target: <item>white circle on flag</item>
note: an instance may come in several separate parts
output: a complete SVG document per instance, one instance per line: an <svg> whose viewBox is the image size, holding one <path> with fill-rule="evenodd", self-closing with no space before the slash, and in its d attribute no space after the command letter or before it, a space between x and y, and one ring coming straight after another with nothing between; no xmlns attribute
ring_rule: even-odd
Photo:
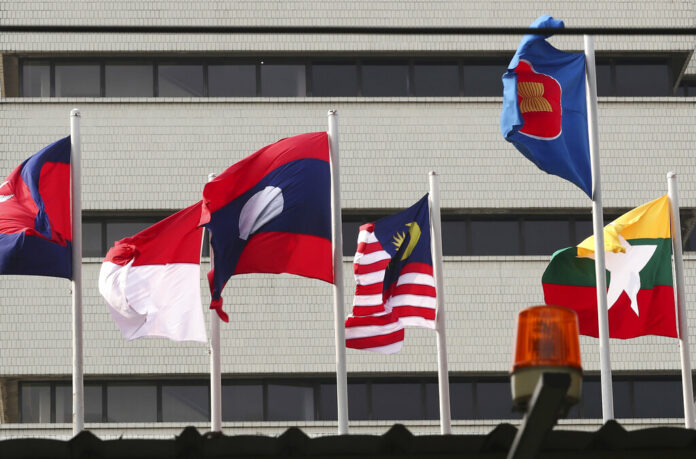
<svg viewBox="0 0 696 459"><path fill-rule="evenodd" d="M284 202L281 188L269 186L255 194L245 203L241 211L239 221L239 237L244 240L248 240L249 237L261 227L283 212Z"/></svg>

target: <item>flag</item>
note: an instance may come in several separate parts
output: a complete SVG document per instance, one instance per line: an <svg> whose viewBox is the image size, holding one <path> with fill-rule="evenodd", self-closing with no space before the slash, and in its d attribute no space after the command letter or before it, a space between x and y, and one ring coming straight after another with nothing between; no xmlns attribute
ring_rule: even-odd
<svg viewBox="0 0 696 459"><path fill-rule="evenodd" d="M677 337L677 331L671 260L672 252L668 197L664 196L634 209L608 225L604 228L608 293L609 337L625 339L646 335ZM576 247L559 250L553 256L542 278L546 304L566 306L577 311L581 334L598 337L598 325L594 254L594 237L589 237Z"/></svg>
<svg viewBox="0 0 696 459"><path fill-rule="evenodd" d="M570 53L559 51L546 41L547 35L525 35L522 40L502 79L504 88L501 127L503 137L514 145L522 154L547 173L559 176L575 184L591 197L592 191L585 88L585 57L583 53ZM564 28L563 22L544 14L529 27L534 28Z"/></svg>
<svg viewBox="0 0 696 459"><path fill-rule="evenodd" d="M108 252L100 270L99 291L106 301L111 315L125 338L130 340L147 336L168 338L177 341L207 341L200 296L200 253L203 228L198 226L201 210L201 201L191 206L178 212L133 236L118 240Z"/></svg>
<svg viewBox="0 0 696 459"><path fill-rule="evenodd" d="M221 293L227 280L234 275L249 273L289 273L333 283L331 220L331 184L327 132L304 134L284 139L265 147L227 169L204 187L202 213L200 223L210 230L214 268L208 275L212 297L211 308L217 311L223 321L228 321L223 311Z"/></svg>
<svg viewBox="0 0 696 459"><path fill-rule="evenodd" d="M361 226L358 238L358 245L354 260L356 287L352 314L346 319L346 347L387 354L396 353L401 349L404 338L404 327L409 326L435 329L436 303L436 294L431 253L430 226L427 194L418 203L400 213Z"/></svg>
<svg viewBox="0 0 696 459"><path fill-rule="evenodd" d="M70 164L71 148L70 137L66 137L46 147L23 162L0 185L0 274L37 275L72 279L72 244L70 186Z"/></svg>

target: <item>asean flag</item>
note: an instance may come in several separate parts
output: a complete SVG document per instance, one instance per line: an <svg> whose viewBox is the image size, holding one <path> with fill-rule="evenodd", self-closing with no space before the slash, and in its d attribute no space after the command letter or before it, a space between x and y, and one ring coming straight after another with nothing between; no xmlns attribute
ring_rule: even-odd
<svg viewBox="0 0 696 459"><path fill-rule="evenodd" d="M545 39L546 35L525 35L502 78L504 89L503 109L501 115L501 129L503 137L514 145L522 154L547 173L559 176L575 184L591 197L592 191L585 86L585 54L563 52L550 45ZM529 27L534 28L564 28L563 22L544 14Z"/></svg>
<svg viewBox="0 0 696 459"><path fill-rule="evenodd" d="M286 273L333 282L330 194L331 186L327 132L303 134L281 140L260 150L230 167L203 188L203 206L200 223L210 231L214 268L208 275L212 296L211 309L215 309L223 320L227 322L227 316L222 310L221 292L228 279L234 275L249 273Z"/></svg>
<svg viewBox="0 0 696 459"><path fill-rule="evenodd" d="M46 147L23 162L0 185L0 274L49 276L72 279L72 245L70 191L70 157L71 152L70 137L66 137Z"/></svg>

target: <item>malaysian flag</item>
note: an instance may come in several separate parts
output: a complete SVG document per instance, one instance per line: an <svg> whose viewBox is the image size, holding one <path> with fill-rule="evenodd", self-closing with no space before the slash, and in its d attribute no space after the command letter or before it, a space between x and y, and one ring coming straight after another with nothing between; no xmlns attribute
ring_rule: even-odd
<svg viewBox="0 0 696 459"><path fill-rule="evenodd" d="M428 198L426 194L418 203L402 212L361 226L358 238L358 245L354 260L354 270L356 285L352 314L346 319L346 347L367 350L385 354L397 353L401 348L404 338L404 327L408 326L435 329L436 303L436 292L432 266Z"/></svg>

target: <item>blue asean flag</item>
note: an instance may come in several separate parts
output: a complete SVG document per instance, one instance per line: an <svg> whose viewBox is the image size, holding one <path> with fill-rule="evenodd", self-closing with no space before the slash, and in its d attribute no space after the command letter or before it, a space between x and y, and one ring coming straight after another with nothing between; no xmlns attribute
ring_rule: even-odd
<svg viewBox="0 0 696 459"><path fill-rule="evenodd" d="M46 147L23 162L0 185L0 274L52 276L70 279L72 275L72 247L70 193L70 137L66 137Z"/></svg>
<svg viewBox="0 0 696 459"><path fill-rule="evenodd" d="M331 185L327 133L321 132L304 134L284 139L266 147L230 167L206 185L203 191L203 207L200 223L210 230L214 269L208 274L212 298L211 306L226 322L227 316L222 310L221 290L232 275L251 273L289 273L333 283L333 276L330 199Z"/></svg>
<svg viewBox="0 0 696 459"><path fill-rule="evenodd" d="M503 77L504 97L501 118L501 130L505 139L514 144L517 149L541 169L550 174L559 176L575 184L591 197L592 191L585 88L585 56L581 53L570 53L559 51L547 42L544 35L525 35L520 44ZM563 22L544 14L529 27L536 28L564 28Z"/></svg>

